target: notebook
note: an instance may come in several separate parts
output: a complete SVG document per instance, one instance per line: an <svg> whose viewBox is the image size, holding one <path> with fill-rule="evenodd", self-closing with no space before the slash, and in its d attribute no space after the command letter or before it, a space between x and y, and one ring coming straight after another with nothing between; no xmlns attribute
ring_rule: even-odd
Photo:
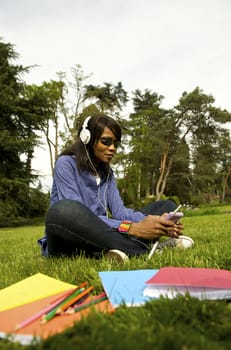
<svg viewBox="0 0 231 350"><path fill-rule="evenodd" d="M56 279L48 276L41 273L37 273L16 283L5 288L0 290L0 311L3 311L21 305L50 296L69 289L77 287L76 286Z"/></svg>
<svg viewBox="0 0 231 350"><path fill-rule="evenodd" d="M119 271L114 271L98 272L101 279L105 292L113 307L118 307L124 304L128 306L138 306L142 305L150 299L150 298L143 295L143 290L145 286L145 281L155 275L159 270L149 269L151 270L141 270Z"/></svg>
<svg viewBox="0 0 231 350"><path fill-rule="evenodd" d="M40 341L41 338L45 339L50 336L59 333L72 326L83 317L87 316L92 312L96 310L100 312L113 312L114 310L109 301L105 300L99 303L81 311L73 314L63 315L59 315L44 324L41 324L41 318L37 319L28 325L21 329L15 331L15 327L22 322L35 314L61 296L64 292L41 299L0 312L0 338L7 338L12 341L18 341L24 345L30 344L32 342Z"/></svg>
<svg viewBox="0 0 231 350"><path fill-rule="evenodd" d="M144 288L143 295L147 297L155 298L159 298L161 295L169 298L173 298L179 295L184 295L188 292L192 297L196 297L200 299L209 299L213 300L222 299L231 299L231 272L227 270L207 268L167 267L163 267L159 271L146 281L146 287Z"/></svg>

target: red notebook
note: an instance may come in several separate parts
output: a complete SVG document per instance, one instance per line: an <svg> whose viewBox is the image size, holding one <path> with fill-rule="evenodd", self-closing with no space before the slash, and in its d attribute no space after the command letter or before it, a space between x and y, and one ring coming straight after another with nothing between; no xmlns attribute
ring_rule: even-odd
<svg viewBox="0 0 231 350"><path fill-rule="evenodd" d="M144 296L155 297L159 297L162 295L171 298L175 297L180 294L184 294L187 292L192 296L202 299L231 299L231 272L227 270L204 268L163 267L153 277L146 281L146 286L143 292Z"/></svg>

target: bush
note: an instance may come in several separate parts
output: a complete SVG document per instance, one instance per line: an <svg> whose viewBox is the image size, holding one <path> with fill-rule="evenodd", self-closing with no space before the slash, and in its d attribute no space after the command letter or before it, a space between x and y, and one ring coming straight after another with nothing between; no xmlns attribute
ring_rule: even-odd
<svg viewBox="0 0 231 350"><path fill-rule="evenodd" d="M48 193L44 193L37 189L30 189L29 197L29 201L28 216L31 218L44 216L44 215L48 208L49 204L49 195Z"/></svg>
<svg viewBox="0 0 231 350"><path fill-rule="evenodd" d="M20 201L18 197L14 199L10 198L11 199L5 199L4 201L0 200L0 227L11 226L15 226L26 223L28 219L35 218L43 217L48 209L49 203L49 195L40 191L39 189L29 188L28 195L24 192L24 196L21 196Z"/></svg>

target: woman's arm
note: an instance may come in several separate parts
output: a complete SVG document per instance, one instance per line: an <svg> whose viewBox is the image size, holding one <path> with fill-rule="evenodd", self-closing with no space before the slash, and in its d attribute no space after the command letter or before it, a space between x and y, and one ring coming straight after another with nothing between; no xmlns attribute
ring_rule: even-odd
<svg viewBox="0 0 231 350"><path fill-rule="evenodd" d="M53 183L51 195L51 205L59 200L66 199L78 200L78 201L82 202L81 198L81 194L79 190L79 185L77 179L76 168L76 164L74 159L70 156L62 156L57 159L54 171Z"/></svg>

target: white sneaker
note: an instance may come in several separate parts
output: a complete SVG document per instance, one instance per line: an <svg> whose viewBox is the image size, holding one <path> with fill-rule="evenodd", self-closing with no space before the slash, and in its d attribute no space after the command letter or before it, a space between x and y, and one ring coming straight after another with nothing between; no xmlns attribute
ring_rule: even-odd
<svg viewBox="0 0 231 350"><path fill-rule="evenodd" d="M187 236L180 235L179 238L171 238L167 239L164 241L159 243L157 250L159 251L166 247L167 248L175 248L186 249L191 248L194 244L194 243L193 239Z"/></svg>
<svg viewBox="0 0 231 350"><path fill-rule="evenodd" d="M176 248L187 249L187 248L191 248L194 244L194 243L193 239L187 236L181 235L180 234L179 238L176 239Z"/></svg>
<svg viewBox="0 0 231 350"><path fill-rule="evenodd" d="M129 257L123 252L119 250L113 249L115 250L110 250L105 254L107 255L105 255L108 260L113 260L120 263L123 262L128 261L129 259Z"/></svg>

